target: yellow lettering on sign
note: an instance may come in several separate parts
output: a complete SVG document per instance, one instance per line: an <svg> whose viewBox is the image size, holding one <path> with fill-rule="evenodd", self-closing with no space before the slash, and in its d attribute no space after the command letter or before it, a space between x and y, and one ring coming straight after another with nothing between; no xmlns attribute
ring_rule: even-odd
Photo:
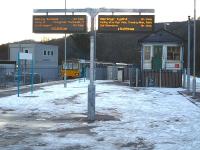
<svg viewBox="0 0 200 150"><path fill-rule="evenodd" d="M119 31L134 31L136 29L134 28L123 27L119 27L118 30Z"/></svg>

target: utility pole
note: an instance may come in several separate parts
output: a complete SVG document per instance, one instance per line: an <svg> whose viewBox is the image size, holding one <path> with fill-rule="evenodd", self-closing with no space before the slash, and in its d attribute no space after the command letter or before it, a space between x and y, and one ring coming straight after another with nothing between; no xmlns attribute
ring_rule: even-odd
<svg viewBox="0 0 200 150"><path fill-rule="evenodd" d="M195 59L196 55L196 0L194 0L194 39L193 43L194 41L193 49L194 47L193 56L193 97L197 96L196 95L196 67L195 69L196 61L196 57Z"/></svg>
<svg viewBox="0 0 200 150"><path fill-rule="evenodd" d="M190 44L191 46L190 37L190 16L188 16L188 52L187 67L187 91L190 92Z"/></svg>

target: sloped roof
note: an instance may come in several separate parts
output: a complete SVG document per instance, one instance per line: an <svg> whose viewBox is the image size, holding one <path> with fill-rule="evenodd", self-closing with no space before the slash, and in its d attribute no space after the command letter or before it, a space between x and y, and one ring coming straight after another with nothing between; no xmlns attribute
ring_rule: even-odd
<svg viewBox="0 0 200 150"><path fill-rule="evenodd" d="M20 41L11 43L9 44L38 44L40 43L33 40L24 40Z"/></svg>
<svg viewBox="0 0 200 150"><path fill-rule="evenodd" d="M163 29L162 29L160 30L159 30L139 40L140 43L179 43L179 44L183 43L183 39L177 35L173 33Z"/></svg>

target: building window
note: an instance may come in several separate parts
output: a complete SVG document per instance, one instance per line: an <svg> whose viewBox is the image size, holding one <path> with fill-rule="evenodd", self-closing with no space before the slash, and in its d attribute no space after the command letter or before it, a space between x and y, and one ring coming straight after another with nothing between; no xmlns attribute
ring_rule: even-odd
<svg viewBox="0 0 200 150"><path fill-rule="evenodd" d="M51 51L51 55L53 56L53 51Z"/></svg>
<svg viewBox="0 0 200 150"><path fill-rule="evenodd" d="M29 53L28 52L27 48L26 50L24 50L25 53Z"/></svg>
<svg viewBox="0 0 200 150"><path fill-rule="evenodd" d="M167 60L180 60L180 46L168 46L167 49Z"/></svg>
<svg viewBox="0 0 200 150"><path fill-rule="evenodd" d="M44 55L46 55L46 50L44 50Z"/></svg>
<svg viewBox="0 0 200 150"><path fill-rule="evenodd" d="M48 51L48 57L50 55L50 51Z"/></svg>
<svg viewBox="0 0 200 150"><path fill-rule="evenodd" d="M144 60L150 60L151 56L151 46L144 46Z"/></svg>

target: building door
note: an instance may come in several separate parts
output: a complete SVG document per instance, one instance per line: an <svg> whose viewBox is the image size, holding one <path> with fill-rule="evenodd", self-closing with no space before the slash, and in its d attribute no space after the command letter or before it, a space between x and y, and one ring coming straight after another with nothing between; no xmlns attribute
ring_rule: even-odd
<svg viewBox="0 0 200 150"><path fill-rule="evenodd" d="M153 49L152 66L152 69L156 71L158 71L158 70L162 69L162 51L163 47L161 46L154 46Z"/></svg>
<svg viewBox="0 0 200 150"><path fill-rule="evenodd" d="M123 82L124 80L124 69L122 68L118 68L118 81L119 81Z"/></svg>

